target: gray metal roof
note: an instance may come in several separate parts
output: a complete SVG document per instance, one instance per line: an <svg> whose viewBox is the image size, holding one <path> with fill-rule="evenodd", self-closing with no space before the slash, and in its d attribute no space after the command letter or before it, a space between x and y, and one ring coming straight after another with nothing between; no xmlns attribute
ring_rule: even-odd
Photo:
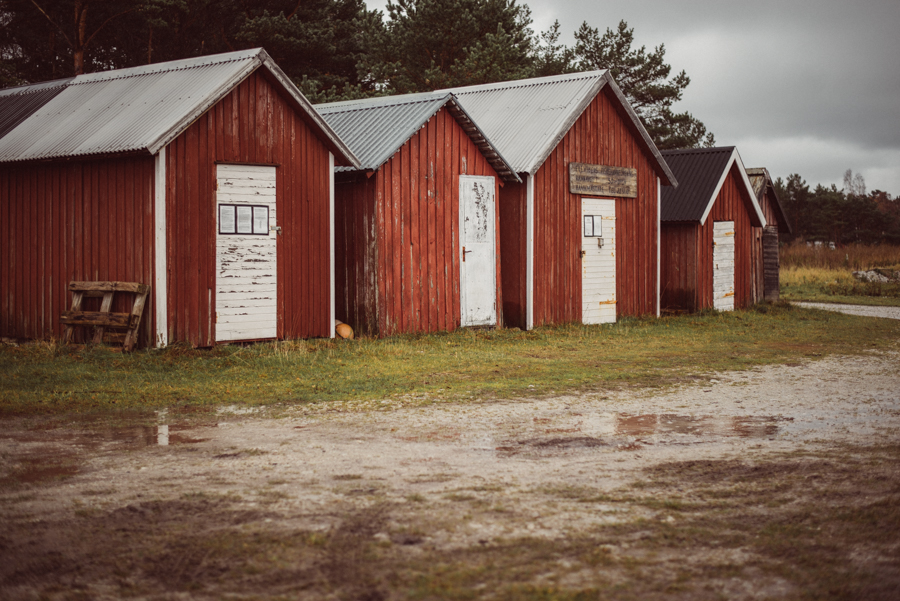
<svg viewBox="0 0 900 601"><path fill-rule="evenodd" d="M665 185L677 185L675 178L647 132L609 73L605 70L447 89L458 98L460 104L504 154L516 172L534 174L601 90L607 85L630 120L635 134L645 151L654 157L659 174Z"/></svg>
<svg viewBox="0 0 900 601"><path fill-rule="evenodd" d="M662 155L675 174L681 184L676 188L667 188L662 190L661 203L661 222L698 222L704 224L732 166L736 164L741 175L741 181L751 201L758 224L765 225L765 219L736 148L732 146L726 147L662 151Z"/></svg>
<svg viewBox="0 0 900 601"><path fill-rule="evenodd" d="M779 223L789 234L793 231L788 220L782 204L775 190L771 176L766 168L747 168L746 171L758 201L761 203L766 194L770 195L777 219Z"/></svg>
<svg viewBox="0 0 900 601"><path fill-rule="evenodd" d="M2 138L35 112L45 105L63 90L73 78L69 78L35 85L4 89L0 91L0 138Z"/></svg>
<svg viewBox="0 0 900 601"><path fill-rule="evenodd" d="M498 174L506 181L521 181L516 173L490 141L462 108L451 93L425 93L320 104L315 106L316 110L347 144L359 159L362 169L377 170L386 162L442 108L447 107L448 111L478 147Z"/></svg>
<svg viewBox="0 0 900 601"><path fill-rule="evenodd" d="M20 109L32 109L30 114L21 113L0 137L0 162L7 162L140 152L154 154L180 134L195 120L259 67L265 67L281 85L298 108L306 113L309 124L320 132L331 151L354 166L359 162L263 49L255 49L77 76L60 84L61 89L53 82L3 91L0 101L17 102Z"/></svg>

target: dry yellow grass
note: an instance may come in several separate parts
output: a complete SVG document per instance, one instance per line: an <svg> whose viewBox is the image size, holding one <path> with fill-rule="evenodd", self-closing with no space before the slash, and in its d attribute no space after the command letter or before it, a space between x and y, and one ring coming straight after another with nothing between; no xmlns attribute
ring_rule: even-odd
<svg viewBox="0 0 900 601"><path fill-rule="evenodd" d="M780 258L782 270L798 267L819 268L829 270L842 270L849 271L896 266L900 265L900 246L888 245L869 246L861 245L850 245L838 248L833 250L823 246L809 246L803 241L792 243L783 247L780 252Z"/></svg>

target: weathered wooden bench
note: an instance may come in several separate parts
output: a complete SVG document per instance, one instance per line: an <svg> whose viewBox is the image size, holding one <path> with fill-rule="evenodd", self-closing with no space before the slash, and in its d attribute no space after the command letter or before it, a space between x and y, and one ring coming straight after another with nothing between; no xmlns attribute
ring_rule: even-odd
<svg viewBox="0 0 900 601"><path fill-rule="evenodd" d="M129 351L133 350L137 342L139 328L143 311L150 289L149 285L131 282L80 282L72 281L67 288L73 293L71 310L65 311L61 314L60 322L65 325L63 341L69 344L72 340L75 327L90 327L94 329L92 343L101 344L106 329L123 330L122 350ZM132 311L128 313L111 313L114 296L117 293L135 293ZM82 311L83 298L102 297L100 311Z"/></svg>

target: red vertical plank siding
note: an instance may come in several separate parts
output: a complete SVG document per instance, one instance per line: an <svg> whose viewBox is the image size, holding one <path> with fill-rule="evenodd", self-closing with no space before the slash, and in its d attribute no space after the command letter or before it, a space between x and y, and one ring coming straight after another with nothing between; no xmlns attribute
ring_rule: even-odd
<svg viewBox="0 0 900 601"><path fill-rule="evenodd" d="M100 279L153 283L152 267L128 259L135 256L139 236L152 240L153 226L152 210L153 196L152 187L143 187L140 182L150 182L154 172L152 157L89 161L6 165L0 168L0 323L0 336L27 339L63 336L58 316L72 302L67 286L72 280ZM151 339L154 309L152 301L146 307L138 343L146 345ZM114 306L114 311L130 305L130 299L123 299Z"/></svg>
<svg viewBox="0 0 900 601"><path fill-rule="evenodd" d="M698 309L697 286L697 232L698 226L694 224L662 224L661 281L661 307L665 309L692 312Z"/></svg>
<svg viewBox="0 0 900 601"><path fill-rule="evenodd" d="M459 281L459 174L493 176L499 191L499 177L455 120L443 108L374 174L360 175L337 186L337 203L341 233L336 235L346 256L337 263L336 281L341 290L336 293L345 321L362 334L385 336L400 333L429 332L453 329L460 326ZM500 303L500 272L498 259L497 292Z"/></svg>
<svg viewBox="0 0 900 601"><path fill-rule="evenodd" d="M167 192L169 341L186 341L195 346L209 346L215 342L215 250L216 215L215 176L217 163L271 164L277 167L276 218L283 231L278 240L278 338L329 336L333 326L330 322L329 155L327 149L264 73L257 72L251 75L171 143L167 152Z"/></svg>
<svg viewBox="0 0 900 601"><path fill-rule="evenodd" d="M657 177L651 157L642 152L635 139L636 133L603 91L593 100L534 176L534 268L533 315L535 326L581 320L580 222L581 196L568 192L568 164L577 162L635 168L637 172L637 198L616 199L617 222L616 235L618 315L644 315L656 312L657 221ZM503 272L512 271L505 278L504 296L512 311L507 317L507 324L524 323L525 303L525 258L523 250L520 258L504 255ZM506 216L511 209L506 200L512 201L516 195L512 189L505 194L502 210ZM525 218L517 228L518 235L525 244ZM515 302L521 303L521 317L515 318ZM523 218L525 191L521 191ZM511 243L510 234L503 237ZM504 228L511 225L504 220Z"/></svg>
<svg viewBox="0 0 900 601"><path fill-rule="evenodd" d="M758 300L754 295L754 250L756 228L752 226L752 199L743 184L737 166L733 166L728 174L708 216L705 224L664 224L663 229L663 260L662 264L663 296L663 308L694 310L713 308L713 223L717 221L733 221L735 225L735 308L746 308Z"/></svg>

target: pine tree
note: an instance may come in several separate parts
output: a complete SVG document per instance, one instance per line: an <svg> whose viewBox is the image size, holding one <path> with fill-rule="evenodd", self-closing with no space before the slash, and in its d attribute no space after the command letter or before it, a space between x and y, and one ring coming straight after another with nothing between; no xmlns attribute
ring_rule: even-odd
<svg viewBox="0 0 900 601"><path fill-rule="evenodd" d="M682 98L684 89L689 85L690 79L683 70L670 78L671 66L665 62L665 46L661 44L649 53L645 46L633 48L634 30L621 20L616 30L608 29L601 35L598 29L590 27L585 21L576 33L575 59L579 70L608 69L642 121L659 149L672 149L704 146L709 147L715 144L714 136L706 130L705 125L687 112L675 113L672 109L673 104Z"/></svg>
<svg viewBox="0 0 900 601"><path fill-rule="evenodd" d="M530 9L511 0L399 0L387 2L388 21L384 23L370 22L366 37L369 47L360 67L366 78L377 88L394 93L418 92L456 86L521 78L532 74L531 42L532 38Z"/></svg>

